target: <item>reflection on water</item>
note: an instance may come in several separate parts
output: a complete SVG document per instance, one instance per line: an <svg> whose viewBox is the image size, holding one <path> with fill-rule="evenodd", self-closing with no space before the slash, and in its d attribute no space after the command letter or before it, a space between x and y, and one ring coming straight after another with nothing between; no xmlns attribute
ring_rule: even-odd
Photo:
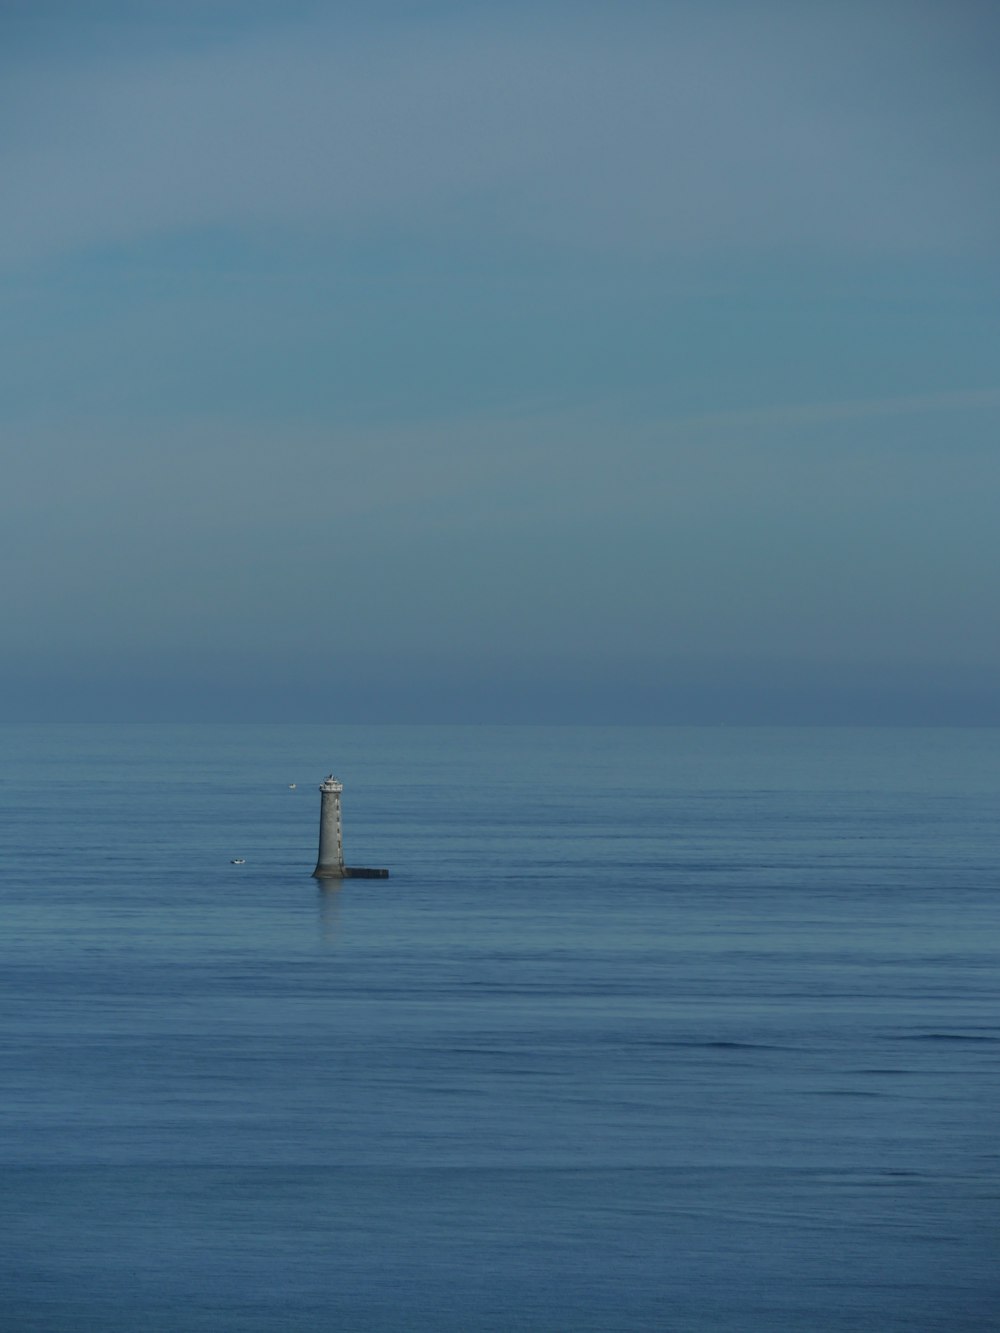
<svg viewBox="0 0 1000 1333"><path fill-rule="evenodd" d="M340 896L342 884L340 880L319 881L317 892L319 911L319 925L320 937L324 944L332 945L336 943L340 925Z"/></svg>

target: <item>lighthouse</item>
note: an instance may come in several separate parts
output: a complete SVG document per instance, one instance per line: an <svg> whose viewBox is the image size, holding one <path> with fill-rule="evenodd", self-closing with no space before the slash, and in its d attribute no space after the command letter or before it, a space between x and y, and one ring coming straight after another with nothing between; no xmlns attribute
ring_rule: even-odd
<svg viewBox="0 0 1000 1333"><path fill-rule="evenodd" d="M349 867L345 865L343 853L341 798L344 785L331 774L320 785L321 805L318 861L313 874L313 878L388 878L388 870L383 868Z"/></svg>
<svg viewBox="0 0 1000 1333"><path fill-rule="evenodd" d="M341 800L343 784L331 774L320 784L321 801L320 831L318 860L313 877L343 878L345 873L343 854Z"/></svg>

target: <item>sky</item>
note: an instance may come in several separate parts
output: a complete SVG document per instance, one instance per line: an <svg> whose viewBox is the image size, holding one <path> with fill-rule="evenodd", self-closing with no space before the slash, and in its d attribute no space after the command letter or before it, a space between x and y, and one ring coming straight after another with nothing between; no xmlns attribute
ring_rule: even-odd
<svg viewBox="0 0 1000 1333"><path fill-rule="evenodd" d="M420 722L1000 724L1000 169L1000 14L991 3L697 0L307 3L286 0L5 0L0 10L0 301L1 719Z"/></svg>

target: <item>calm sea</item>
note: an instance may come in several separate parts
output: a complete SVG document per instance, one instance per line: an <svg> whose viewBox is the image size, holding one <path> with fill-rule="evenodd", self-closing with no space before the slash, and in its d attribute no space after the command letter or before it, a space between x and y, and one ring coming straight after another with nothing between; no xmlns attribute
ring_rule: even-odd
<svg viewBox="0 0 1000 1333"><path fill-rule="evenodd" d="M965 730L28 725L2 727L3 1236L0 1327L13 1333L226 1333L576 1331L963 1333L1000 1328L1000 731ZM347 860L391 869L388 881L313 882L321 778L332 769L343 781Z"/></svg>

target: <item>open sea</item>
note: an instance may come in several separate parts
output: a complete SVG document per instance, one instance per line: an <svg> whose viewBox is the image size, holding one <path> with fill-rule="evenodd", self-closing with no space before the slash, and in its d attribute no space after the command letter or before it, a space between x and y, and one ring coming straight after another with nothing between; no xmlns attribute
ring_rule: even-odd
<svg viewBox="0 0 1000 1333"><path fill-rule="evenodd" d="M9 1333L609 1333L634 1329L675 1333L983 1333L1000 1325L1000 730L126 725L0 726L2 805L0 1328ZM347 862L391 869L389 880L314 882L321 778L342 778Z"/></svg>

